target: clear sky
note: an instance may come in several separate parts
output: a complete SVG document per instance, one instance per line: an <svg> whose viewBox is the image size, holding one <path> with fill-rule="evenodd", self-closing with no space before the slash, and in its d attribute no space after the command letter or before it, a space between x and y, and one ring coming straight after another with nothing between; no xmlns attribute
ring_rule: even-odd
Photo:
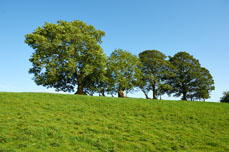
<svg viewBox="0 0 229 152"><path fill-rule="evenodd" d="M199 60L202 66L208 68L214 79L216 89L211 94L209 101L219 101L223 91L229 90L229 72L228 68L229 64L229 0L125 0L41 0L37 1L27 0L0 0L0 91L23 92L53 92L53 89L47 89L41 86L37 86L32 79L33 75L27 74L31 64L28 60L33 52L31 48L24 43L25 35L34 31L38 26L42 26L46 22L56 23L56 21L61 19L66 21L81 20L92 25L96 28L105 31L106 35L103 39L102 46L108 57L115 48L127 50L136 55L142 51L149 49L156 49L167 55L171 56L180 51L186 51ZM140 92L130 96L138 97L143 96Z"/></svg>

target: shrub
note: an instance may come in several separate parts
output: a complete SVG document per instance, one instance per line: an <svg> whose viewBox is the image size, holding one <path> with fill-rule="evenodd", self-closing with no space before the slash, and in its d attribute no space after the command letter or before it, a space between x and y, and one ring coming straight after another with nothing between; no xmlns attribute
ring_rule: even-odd
<svg viewBox="0 0 229 152"><path fill-rule="evenodd" d="M223 96L220 101L220 102L225 103L229 103L229 91L225 91L223 94Z"/></svg>

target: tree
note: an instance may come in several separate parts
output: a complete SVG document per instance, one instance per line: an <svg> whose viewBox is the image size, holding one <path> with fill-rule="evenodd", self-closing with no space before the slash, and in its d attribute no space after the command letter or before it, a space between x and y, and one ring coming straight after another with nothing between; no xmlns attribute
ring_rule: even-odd
<svg viewBox="0 0 229 152"><path fill-rule="evenodd" d="M54 88L58 91L74 91L76 85L78 86L76 94L86 94L86 92L89 88L88 84L93 84L94 88L98 82L103 81L103 76L104 70L106 63L106 57L100 45L98 44L102 43L101 38L106 34L100 30L96 30L92 25L88 25L81 21L77 20L70 22L59 20L57 24L47 23L42 27L39 26L35 31L25 36L25 43L26 43L35 50L30 60L34 66L29 70L29 73L34 74L34 80L37 85L42 85L48 88Z"/></svg>
<svg viewBox="0 0 229 152"><path fill-rule="evenodd" d="M167 79L166 81L159 85L158 88L157 95L160 96L160 99L161 99L161 96L165 94L166 92L168 94L170 90L172 90L173 89L171 85L165 83L167 83Z"/></svg>
<svg viewBox="0 0 229 152"><path fill-rule="evenodd" d="M205 69L207 68L201 67L200 72L200 74L198 78L197 77L197 82L196 89L194 91L193 97L196 99L201 100L202 98L205 102L205 98L206 99L210 98L210 92L215 89L214 85L214 81L212 76L209 71L209 70Z"/></svg>
<svg viewBox="0 0 229 152"><path fill-rule="evenodd" d="M142 81L139 86L141 90L142 90L146 97L147 99L148 97L148 95L147 95L150 90L152 90L153 94L153 99L157 99L157 96L160 95L160 96L167 92L165 91L172 88L167 84L165 82L166 80L173 75L171 70L169 70L171 67L170 62L166 61L166 56L162 53L160 51L154 50L148 50L141 52L139 55L139 57L143 65L141 68L143 75L141 82Z"/></svg>
<svg viewBox="0 0 229 152"><path fill-rule="evenodd" d="M84 84L83 82L85 89L85 93L90 94L88 95L94 96L92 95L96 92L100 94L102 94L102 96L105 96L105 92L107 79L106 74L107 74L106 71L105 72L103 68L102 70L104 71L102 71L98 69L99 70L95 71L84 79Z"/></svg>
<svg viewBox="0 0 229 152"><path fill-rule="evenodd" d="M225 91L227 92L223 92L223 96L220 101L220 102L225 103L229 103L229 91Z"/></svg>
<svg viewBox="0 0 229 152"><path fill-rule="evenodd" d="M146 99L150 99L150 96L149 98L148 94L151 90L151 86L147 80L147 78L142 72L142 77L141 78L138 82L138 86L144 94L146 98Z"/></svg>
<svg viewBox="0 0 229 152"><path fill-rule="evenodd" d="M129 91L133 90L141 76L141 71L138 67L142 64L141 63L137 56L133 55L127 51L125 51L121 49L116 49L118 50L114 50L108 59L107 63L108 73L110 74L110 78L109 83L110 84L109 89L112 92L116 91L118 93L118 97L125 97L124 95L124 91L130 92Z"/></svg>
<svg viewBox="0 0 229 152"><path fill-rule="evenodd" d="M182 100L187 100L187 97L193 92L195 92L197 86L200 86L199 81L197 81L201 79L201 72L200 74L201 67L199 61L192 56L186 52L177 52L173 57L169 57L169 60L172 65L177 69L173 70L176 75L175 77L171 77L167 83L173 87L173 89L169 91L170 94L175 93L174 96L180 97L178 96L183 95Z"/></svg>

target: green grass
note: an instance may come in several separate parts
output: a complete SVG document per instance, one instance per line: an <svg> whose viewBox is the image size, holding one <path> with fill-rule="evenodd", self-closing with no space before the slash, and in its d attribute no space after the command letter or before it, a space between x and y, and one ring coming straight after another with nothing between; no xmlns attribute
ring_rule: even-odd
<svg viewBox="0 0 229 152"><path fill-rule="evenodd" d="M119 152L124 151L135 151L139 152L154 151L188 151L192 152L197 151L204 152L217 151L221 152L225 151L229 151L229 104L217 103L183 102L185 101L161 101L129 98L123 99L103 97L97 97L55 94L37 93L0 93L0 152L7 151L17 152L24 151L68 151L66 152L75 151L115 151Z"/></svg>

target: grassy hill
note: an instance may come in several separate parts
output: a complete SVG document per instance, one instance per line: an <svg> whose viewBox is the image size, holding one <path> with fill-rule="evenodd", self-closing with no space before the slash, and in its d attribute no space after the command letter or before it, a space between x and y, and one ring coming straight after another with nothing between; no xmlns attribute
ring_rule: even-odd
<svg viewBox="0 0 229 152"><path fill-rule="evenodd" d="M103 97L97 97L55 94L37 93L0 93L0 152L5 151L68 151L115 151L119 152L124 151L186 151L207 151L229 151L229 104L174 101L161 101L129 98L123 99Z"/></svg>

